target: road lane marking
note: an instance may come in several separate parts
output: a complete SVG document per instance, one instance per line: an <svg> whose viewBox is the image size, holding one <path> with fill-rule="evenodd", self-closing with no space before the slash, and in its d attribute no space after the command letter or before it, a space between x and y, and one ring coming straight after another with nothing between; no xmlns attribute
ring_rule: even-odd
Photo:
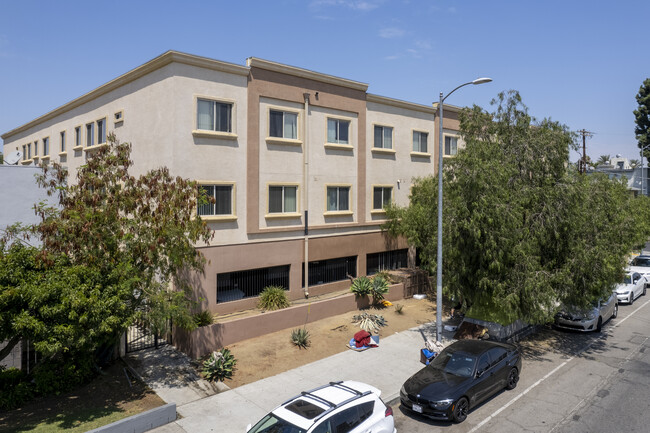
<svg viewBox="0 0 650 433"><path fill-rule="evenodd" d="M490 415L470 430L467 433L473 433L477 431L488 422L493 419L504 410L513 404L522 397L549 377L554 374L567 364L573 360L575 356L572 356L561 364L555 368L525 390L516 396L503 406ZM648 300L623 319L613 324L610 328L614 328L621 324L630 317L631 317L641 309L650 303L650 300ZM578 352L576 356L582 354L585 351L590 348L593 343L600 338L596 338L589 343Z"/></svg>

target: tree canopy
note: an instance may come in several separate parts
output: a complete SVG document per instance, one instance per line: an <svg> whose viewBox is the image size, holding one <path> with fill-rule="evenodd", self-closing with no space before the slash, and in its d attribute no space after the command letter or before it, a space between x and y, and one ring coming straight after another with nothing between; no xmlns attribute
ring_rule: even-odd
<svg viewBox="0 0 650 433"><path fill-rule="evenodd" d="M467 147L447 163L443 172L443 285L446 293L484 311L498 311L508 320L522 319L530 323L543 323L550 319L560 303L584 305L595 298L606 294L621 277L626 255L648 237L648 204L645 198L633 199L622 181L611 180L604 175L581 175L568 163L569 149L575 146L576 135L565 126L549 119L538 121L529 114L517 92L501 93L492 103L497 108L491 114L476 106L461 113L460 133ZM436 265L437 226L437 177L417 179L412 189L410 204L407 208L396 207L388 210L390 233L404 235L419 251L421 262L434 274Z"/></svg>
<svg viewBox="0 0 650 433"><path fill-rule="evenodd" d="M646 78L642 84L636 97L638 108L634 112L636 126L635 127L635 134L640 149L645 149L644 156L648 157L650 154L650 78Z"/></svg>
<svg viewBox="0 0 650 433"><path fill-rule="evenodd" d="M115 343L126 328L137 319L160 333L171 318L175 324L189 328L195 326L192 317L192 278L202 271L205 259L194 246L198 242L208 243L213 233L195 213L199 192L197 183L171 176L167 168L157 168L137 177L129 174L131 144L118 142L111 133L105 147L95 150L69 183L67 170L61 165L44 166L38 182L49 194L58 196L58 207L51 207L39 202L35 207L41 223L23 229L23 233L37 237L42 244L41 248L29 247L18 241L15 230L8 230L0 245L0 338L14 343L21 339L28 339L45 359L70 354L93 357L95 351ZM0 360L8 353L9 345L0 355Z"/></svg>

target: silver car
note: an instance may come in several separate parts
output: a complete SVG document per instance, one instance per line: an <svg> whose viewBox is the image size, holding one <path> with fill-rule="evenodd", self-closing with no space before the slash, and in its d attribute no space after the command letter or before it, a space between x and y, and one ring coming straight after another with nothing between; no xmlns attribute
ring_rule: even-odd
<svg viewBox="0 0 650 433"><path fill-rule="evenodd" d="M607 299L598 301L593 303L591 308L584 309L573 307L566 307L556 314L554 327L585 332L594 331L600 332L603 324L612 318L616 318L618 311L618 303L616 294L614 291Z"/></svg>

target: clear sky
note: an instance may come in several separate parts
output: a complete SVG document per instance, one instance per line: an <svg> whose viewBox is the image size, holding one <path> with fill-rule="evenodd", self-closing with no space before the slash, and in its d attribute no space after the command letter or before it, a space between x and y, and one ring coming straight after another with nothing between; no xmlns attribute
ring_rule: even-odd
<svg viewBox="0 0 650 433"><path fill-rule="evenodd" d="M0 134L5 133L103 84L171 49L243 65L252 56L367 83L369 93L425 104L436 102L441 91L447 93L459 84L484 76L493 78L493 83L466 87L451 95L445 103L462 106L476 104L490 110L490 101L500 91L517 89L536 118L550 117L576 130L585 129L595 133L587 142L587 154L595 159L604 154L640 159L634 132L635 97L644 79L650 77L650 54L648 34L650 10L649 0L536 0L351 0L177 1L159 0L65 1L0 0ZM572 151L572 161L580 156Z"/></svg>

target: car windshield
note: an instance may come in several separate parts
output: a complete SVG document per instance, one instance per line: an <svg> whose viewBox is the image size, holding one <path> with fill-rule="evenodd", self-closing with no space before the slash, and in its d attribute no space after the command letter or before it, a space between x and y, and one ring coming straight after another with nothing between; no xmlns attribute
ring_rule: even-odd
<svg viewBox="0 0 650 433"><path fill-rule="evenodd" d="M448 348L442 351L439 356L435 357L429 365L433 368L452 374L463 377L469 377L472 375L476 359L476 357L472 355L459 351L453 351Z"/></svg>
<svg viewBox="0 0 650 433"><path fill-rule="evenodd" d="M630 284L632 283L632 279L631 275L628 274L624 276L623 280L623 284Z"/></svg>
<svg viewBox="0 0 650 433"><path fill-rule="evenodd" d="M643 257L635 257L637 258L633 259L632 264L633 266L646 267L650 267L650 258Z"/></svg>
<svg viewBox="0 0 650 433"><path fill-rule="evenodd" d="M270 413L267 415L248 431L248 433L305 433L306 431Z"/></svg>

